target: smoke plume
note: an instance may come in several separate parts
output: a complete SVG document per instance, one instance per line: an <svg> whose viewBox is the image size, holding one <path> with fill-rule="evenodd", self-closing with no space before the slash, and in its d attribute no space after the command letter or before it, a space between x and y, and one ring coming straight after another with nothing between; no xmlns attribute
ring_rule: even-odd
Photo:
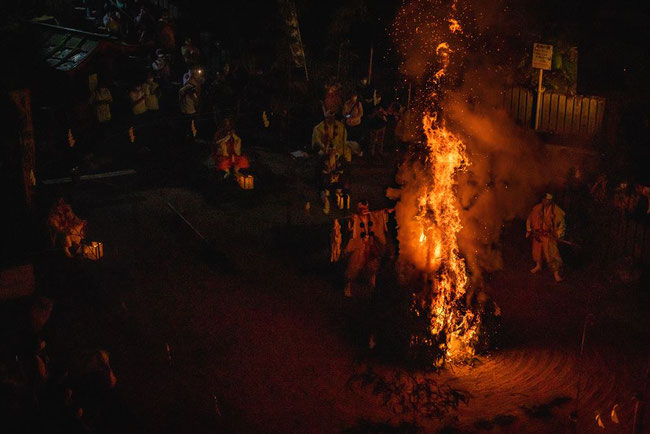
<svg viewBox="0 0 650 434"><path fill-rule="evenodd" d="M436 95L436 110L440 110L444 126L463 140L467 150L469 165L467 170L458 173L456 192L463 227L458 236L460 252L466 259L474 284L481 284L483 272L492 272L503 268L500 240L503 226L506 222L525 217L544 189L564 178L571 164L570 159L549 151L530 128L516 125L502 107L504 66L492 63L485 52L474 51L451 44L452 58L463 56L463 61L452 62L457 79ZM432 180L417 158L412 158L402 164L396 180L402 187L396 210L396 216L399 226L400 253L403 259L422 271L426 269L426 259L417 240L421 230L416 221L418 202L423 186ZM426 13L421 10L417 14L437 20L434 24L418 26L426 31L419 30L408 40L399 40L397 44L404 56L403 71L406 75L415 76L428 73L439 60L431 48L445 41L442 22L448 22L447 12L435 17L436 9ZM442 2L420 0L411 2L398 18L407 23L397 23L396 28L411 28L416 12L412 5L438 4ZM396 32L399 38L408 38L408 32ZM430 109L423 105L417 110L423 113ZM453 2L452 7L461 8ZM493 20L491 16L483 21Z"/></svg>

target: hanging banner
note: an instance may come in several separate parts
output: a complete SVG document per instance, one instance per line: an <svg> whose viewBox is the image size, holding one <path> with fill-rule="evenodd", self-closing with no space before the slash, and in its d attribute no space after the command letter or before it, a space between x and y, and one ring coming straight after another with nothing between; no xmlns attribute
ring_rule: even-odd
<svg viewBox="0 0 650 434"><path fill-rule="evenodd" d="M287 29L289 40L290 49L295 66L305 68L305 72L307 76L306 60L299 27L299 23L294 1L292 0L278 0Z"/></svg>
<svg viewBox="0 0 650 434"><path fill-rule="evenodd" d="M9 95L16 109L17 113L19 129L19 137L22 171L26 206L31 207L33 203L33 196L36 183L35 174L35 145L31 106L31 95L28 89L9 91Z"/></svg>

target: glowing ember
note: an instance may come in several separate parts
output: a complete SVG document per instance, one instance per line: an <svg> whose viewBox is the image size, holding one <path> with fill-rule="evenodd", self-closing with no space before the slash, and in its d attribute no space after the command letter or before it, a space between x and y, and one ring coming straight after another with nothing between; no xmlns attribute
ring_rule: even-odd
<svg viewBox="0 0 650 434"><path fill-rule="evenodd" d="M456 19L450 18L449 20L450 26L449 24L449 29L452 33L461 32L462 32L462 28L460 24Z"/></svg>

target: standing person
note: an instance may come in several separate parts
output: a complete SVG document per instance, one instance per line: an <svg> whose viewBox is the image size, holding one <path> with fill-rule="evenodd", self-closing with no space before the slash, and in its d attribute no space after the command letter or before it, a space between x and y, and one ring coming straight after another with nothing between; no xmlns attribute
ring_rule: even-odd
<svg viewBox="0 0 650 434"><path fill-rule="evenodd" d="M111 120L111 108L110 106L113 101L111 92L105 85L103 81L99 81L95 90L91 93L89 103L94 107L97 120L101 126Z"/></svg>
<svg viewBox="0 0 650 434"><path fill-rule="evenodd" d="M96 135L93 141L93 146L96 148L104 143L106 139L106 133L109 127L112 118L111 111L111 104L113 101L112 95L109 89L104 84L103 80L98 80L97 87L90 93L89 103L93 106L98 126L96 129Z"/></svg>
<svg viewBox="0 0 650 434"><path fill-rule="evenodd" d="M381 157L383 157L383 151L385 136L386 126L388 122L388 113L379 103L373 106L373 110L370 116L369 125L370 132L369 137L369 152L371 157L374 157L376 152Z"/></svg>
<svg viewBox="0 0 650 434"><path fill-rule="evenodd" d="M153 31L156 23L153 17L145 5L141 5L138 15L135 18L136 29L139 34L138 39L138 43L142 44L143 43L154 38Z"/></svg>
<svg viewBox="0 0 650 434"><path fill-rule="evenodd" d="M331 80L331 82L325 86L325 96L323 102L323 112L333 112L335 115L339 113L341 108L342 103L342 99L340 94L341 88L341 84L335 81L336 80Z"/></svg>
<svg viewBox="0 0 650 434"><path fill-rule="evenodd" d="M166 82L169 78L171 72L169 55L165 54L163 50L159 48L156 51L156 58L151 66L153 70L157 76L157 78Z"/></svg>
<svg viewBox="0 0 650 434"><path fill-rule="evenodd" d="M192 140L195 134L196 128L197 115L199 106L199 94L196 88L191 84L187 84L179 90L179 99L180 111L187 119L183 119L185 135L186 139Z"/></svg>
<svg viewBox="0 0 650 434"><path fill-rule="evenodd" d="M345 103L343 107L343 114L348 131L348 137L354 141L359 142L361 138L361 125L363 114L363 106L358 96L358 93L355 92Z"/></svg>
<svg viewBox="0 0 650 434"><path fill-rule="evenodd" d="M137 119L147 111L146 98L142 85L136 83L131 89L129 93L129 97L131 102L132 115Z"/></svg>
<svg viewBox="0 0 650 434"><path fill-rule="evenodd" d="M324 120L315 126L312 133L312 145L318 152L320 156L328 155L332 149L337 158L343 157L347 163L351 161L351 151L348 144L346 128L342 122L336 120L333 112L327 112Z"/></svg>
<svg viewBox="0 0 650 434"><path fill-rule="evenodd" d="M181 53L184 60L187 66L191 67L195 65L199 62L200 56L200 51L193 43L191 38L187 37L184 44L181 48Z"/></svg>
<svg viewBox="0 0 650 434"><path fill-rule="evenodd" d="M562 264L562 260L557 245L558 240L564 237L566 228L565 221L565 212L553 202L553 197L550 193L546 193L541 203L534 206L526 222L526 238L532 237L532 257L536 264L534 268L529 271L534 274L538 272L542 269L542 260L545 260L547 264L552 271L555 279L558 282L562 281L559 271Z"/></svg>
<svg viewBox="0 0 650 434"><path fill-rule="evenodd" d="M336 154L333 148L329 148L329 153L323 156L320 177L319 193L322 201L322 208L325 215L329 214L331 206L330 203L330 198L336 197L336 203L338 206L338 198L341 197L345 204L349 199L349 183L345 175L344 164Z"/></svg>
<svg viewBox="0 0 650 434"><path fill-rule="evenodd" d="M159 101L160 89L158 83L154 82L154 77L152 73L148 73L147 77L145 81L142 85L143 90L145 95L145 104L148 111L152 111L157 112L159 109Z"/></svg>
<svg viewBox="0 0 650 434"><path fill-rule="evenodd" d="M189 68L187 72L183 75L182 82L183 87L188 84L192 85L196 88L198 93L201 93L201 87L205 81L205 77L203 69L197 65L193 66L194 67Z"/></svg>
<svg viewBox="0 0 650 434"><path fill-rule="evenodd" d="M163 9L162 14L158 22L158 45L169 52L174 52L176 45L175 35L175 31L170 19L168 9Z"/></svg>
<svg viewBox="0 0 650 434"><path fill-rule="evenodd" d="M348 229L351 233L350 239L346 247L345 252L350 255L345 273L345 286L344 293L346 297L352 297L351 284L363 273L367 274L371 290L376 287L376 275L379 269L380 263L385 251L388 216L388 210L369 211L369 203L365 200L358 202L356 212L349 221Z"/></svg>
<svg viewBox="0 0 650 434"><path fill-rule="evenodd" d="M181 113L185 115L191 116L195 116L198 111L199 99L199 95L197 89L191 84L187 84L179 90L179 101Z"/></svg>
<svg viewBox="0 0 650 434"><path fill-rule="evenodd" d="M607 190L608 180L606 174L600 174L593 185L590 189L590 193L594 201L599 204L605 204L607 200L608 196L608 188Z"/></svg>
<svg viewBox="0 0 650 434"><path fill-rule="evenodd" d="M145 125L147 122L147 112L146 95L142 84L136 84L131 89L129 93L129 98L131 102L131 107L133 118L132 131L131 141L134 142L136 137L138 137L137 143L142 151L148 151L148 147L150 139L149 130Z"/></svg>

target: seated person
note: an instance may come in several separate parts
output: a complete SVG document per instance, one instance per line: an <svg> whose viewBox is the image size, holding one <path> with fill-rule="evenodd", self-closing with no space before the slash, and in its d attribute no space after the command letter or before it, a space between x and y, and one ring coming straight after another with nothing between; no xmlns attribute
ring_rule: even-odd
<svg viewBox="0 0 650 434"><path fill-rule="evenodd" d="M195 65L199 62L200 56L200 51L193 43L191 38L187 37L184 44L181 48L181 53L184 60L187 65L191 67L191 66Z"/></svg>
<svg viewBox="0 0 650 434"><path fill-rule="evenodd" d="M68 257L72 257L73 253L78 253L82 242L86 234L87 221L78 218L74 213L69 205L60 197L51 210L48 217L48 225L52 233L52 241L55 242L57 237L61 235L63 239L63 246L64 252Z"/></svg>
<svg viewBox="0 0 650 434"><path fill-rule="evenodd" d="M216 170L224 172L223 178L226 179L230 174L232 168L235 173L239 173L240 169L245 169L249 168L249 162L246 156L242 155L241 150L241 139L236 133L230 120L226 119L222 128L215 132L213 143L213 157L215 162Z"/></svg>
<svg viewBox="0 0 650 434"><path fill-rule="evenodd" d="M347 162L351 162L351 150L347 140L347 134L346 129L343 123L335 119L334 112L328 111L325 115L325 119L314 127L312 135L312 147L318 151L320 156L329 154L330 148L334 151L337 158L343 157Z"/></svg>

